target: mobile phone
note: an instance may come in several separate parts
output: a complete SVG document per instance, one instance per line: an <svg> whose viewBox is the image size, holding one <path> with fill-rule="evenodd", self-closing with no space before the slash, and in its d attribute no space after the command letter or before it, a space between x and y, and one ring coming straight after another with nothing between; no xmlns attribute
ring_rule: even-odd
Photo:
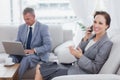
<svg viewBox="0 0 120 80"><path fill-rule="evenodd" d="M94 25L90 26L90 30L87 31L91 32L93 31L93 26Z"/></svg>

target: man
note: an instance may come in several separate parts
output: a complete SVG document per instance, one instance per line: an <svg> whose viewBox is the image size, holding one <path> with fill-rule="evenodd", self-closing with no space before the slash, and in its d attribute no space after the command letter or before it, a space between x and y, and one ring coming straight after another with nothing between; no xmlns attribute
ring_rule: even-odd
<svg viewBox="0 0 120 80"><path fill-rule="evenodd" d="M25 23L21 25L20 25L17 37L17 41L21 42L22 43L25 50L23 51L27 54L28 54L27 56L23 56L9 55L14 59L12 60L16 63L19 63L20 61L19 73L18 71L19 76L19 80L21 80L24 73L28 68L32 68L36 66L39 61L45 62L48 61L48 52L50 52L51 48L51 41L50 36L48 30L48 26L44 25L39 22L35 20L35 14L33 9L31 8L25 8L23 12L23 16Z"/></svg>

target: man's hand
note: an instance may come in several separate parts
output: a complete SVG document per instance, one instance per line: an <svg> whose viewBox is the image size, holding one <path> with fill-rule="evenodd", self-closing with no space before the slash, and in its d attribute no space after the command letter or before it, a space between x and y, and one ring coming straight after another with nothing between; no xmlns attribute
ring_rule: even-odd
<svg viewBox="0 0 120 80"><path fill-rule="evenodd" d="M23 51L27 54L34 54L35 53L34 49L27 49Z"/></svg>
<svg viewBox="0 0 120 80"><path fill-rule="evenodd" d="M69 49L71 54L77 58L80 58L82 55L82 50L79 48L77 48L77 50L72 47L74 46L70 46Z"/></svg>

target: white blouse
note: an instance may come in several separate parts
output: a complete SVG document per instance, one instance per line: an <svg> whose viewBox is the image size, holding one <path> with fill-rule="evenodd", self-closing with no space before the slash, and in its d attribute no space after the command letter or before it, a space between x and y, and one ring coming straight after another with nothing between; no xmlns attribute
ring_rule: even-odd
<svg viewBox="0 0 120 80"><path fill-rule="evenodd" d="M97 43L93 40L94 39L90 40L85 49L85 51L94 44Z"/></svg>

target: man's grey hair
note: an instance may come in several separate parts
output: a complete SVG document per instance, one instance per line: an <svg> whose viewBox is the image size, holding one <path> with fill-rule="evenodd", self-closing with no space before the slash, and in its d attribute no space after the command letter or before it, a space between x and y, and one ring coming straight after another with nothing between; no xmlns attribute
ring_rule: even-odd
<svg viewBox="0 0 120 80"><path fill-rule="evenodd" d="M25 14L29 13L33 15L35 15L34 10L33 8L28 7L24 9L23 14L23 15L27 15Z"/></svg>

